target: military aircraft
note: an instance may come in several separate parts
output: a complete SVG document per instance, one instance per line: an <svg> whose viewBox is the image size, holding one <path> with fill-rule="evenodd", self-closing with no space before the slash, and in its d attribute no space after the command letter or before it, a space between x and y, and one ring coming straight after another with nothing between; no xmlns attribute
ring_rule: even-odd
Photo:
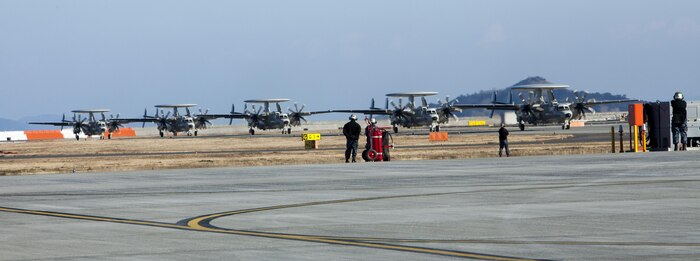
<svg viewBox="0 0 700 261"><path fill-rule="evenodd" d="M373 98L369 109L365 110L331 110L331 112L350 113L356 113L369 114L371 118L374 115L389 115L391 123L394 133L398 133L398 126L407 128L427 126L431 132L440 130L440 124L447 123L452 119L458 120L454 112L461 109L450 106L457 101L450 101L448 97L444 103L439 100L440 107L436 108L430 107L425 97L438 94L435 92L403 92L399 93L392 93L386 94L387 97L384 109L374 107L374 100ZM398 105L388 99L391 97L398 97L400 101ZM421 97L421 105L415 105L415 97ZM408 98L408 103L403 104L403 98ZM388 108L390 103L394 109Z"/></svg>
<svg viewBox="0 0 700 261"><path fill-rule="evenodd" d="M146 122L151 122L156 124L159 131L160 138L164 136L164 132L171 132L175 137L179 133L186 133L187 136L197 136L200 129L206 129L208 125L211 125L210 120L223 117L223 116L212 115L208 114L208 110L204 113L197 114L192 114L189 108L196 106L196 104L166 104L162 105L155 105L156 111L154 116L149 116L146 109L144 112L144 117L137 121L142 122L144 127ZM181 114L179 110L181 108L185 108L185 115ZM163 109L171 109L166 114Z"/></svg>
<svg viewBox="0 0 700 261"><path fill-rule="evenodd" d="M84 109L82 110L72 110L74 114L72 120L66 120L64 113L61 122L29 122L29 124L49 125L60 126L62 131L64 127L72 127L76 140L80 139L79 134L82 133L89 137L99 135L100 139L105 139L105 133L107 133L107 138L111 140L112 133L118 131L120 127L127 123L138 121L138 119L119 119L119 113L115 119L112 114L108 120L103 113L111 111L107 109ZM99 119L94 115L98 112L102 117ZM81 117L87 113L87 117L83 117Z"/></svg>
<svg viewBox="0 0 700 261"><path fill-rule="evenodd" d="M559 89L564 89L569 88L569 85L555 84L525 84L511 87L511 91L508 103L498 102L494 92L492 104L451 104L452 107L463 109L483 108L492 110L491 118L496 110L508 110L515 111L520 131L524 130L526 123L535 125L542 124L562 124L562 129L569 129L571 120L577 118L585 117L586 111L593 113L596 112L590 107L597 105L615 103L633 102L639 100L613 100L605 101L585 100L586 91L583 96L576 90L576 100L573 102L566 101L562 103L558 102L553 91ZM517 104L513 102L512 91L520 91L519 96L521 103ZM527 98L523 95L523 91L527 92Z"/></svg>
<svg viewBox="0 0 700 261"><path fill-rule="evenodd" d="M281 129L283 134L291 134L292 126L300 126L302 121L307 122L304 116L331 112L329 111L323 111L303 112L305 105L299 106L295 104L295 109L288 108L289 114L283 112L280 103L289 101L289 99L253 99L245 101L244 113L235 112L233 106L230 114L215 115L215 116L229 118L231 123L233 119L245 119L248 123L250 135L255 135L255 129L265 130L272 129ZM271 110L270 106L271 102L275 104L277 110ZM252 104L252 110L248 110L248 103ZM259 108L255 104L263 104Z"/></svg>

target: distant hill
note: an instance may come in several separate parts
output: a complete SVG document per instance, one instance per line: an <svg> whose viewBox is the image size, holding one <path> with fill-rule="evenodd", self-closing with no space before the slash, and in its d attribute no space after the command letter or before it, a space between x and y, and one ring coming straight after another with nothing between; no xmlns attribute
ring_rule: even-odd
<svg viewBox="0 0 700 261"><path fill-rule="evenodd" d="M493 90L489 91L484 90L470 94L464 94L457 97L458 103L479 104L489 104L492 100ZM586 100L590 99L601 100L610 100L629 99L625 94L612 94L608 92L604 93L592 92L586 96ZM612 104L610 105L602 105L594 107L596 111L627 111L627 104ZM459 116L486 116L490 115L490 110L482 109L468 109L456 114ZM543 77L536 76L534 77L529 77L513 85L512 86L530 84L552 84ZM573 90L563 89L565 90L555 90L554 93L555 97L561 102L565 101L567 97L571 100L574 100L575 96ZM508 95L511 87L499 90L495 90L497 94L497 101L502 102L508 102ZM518 96L518 92L514 91L513 94L513 101L516 103L522 103ZM430 106L438 106L437 104L433 104Z"/></svg>
<svg viewBox="0 0 700 261"><path fill-rule="evenodd" d="M36 116L24 117L17 120L8 119L4 118L0 118L0 131L10 131L33 130L37 130L56 129L61 127L56 127L48 125L35 125L27 124L27 122L57 122L61 120L62 115L40 115Z"/></svg>

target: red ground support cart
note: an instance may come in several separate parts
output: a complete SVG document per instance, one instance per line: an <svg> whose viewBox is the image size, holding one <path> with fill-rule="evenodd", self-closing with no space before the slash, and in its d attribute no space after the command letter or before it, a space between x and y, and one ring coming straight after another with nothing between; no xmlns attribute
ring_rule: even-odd
<svg viewBox="0 0 700 261"><path fill-rule="evenodd" d="M393 138L390 133L383 128L377 127L369 125L366 130L367 132L367 143L362 153L362 158L366 161L390 161L391 157L390 155L390 151L393 147Z"/></svg>

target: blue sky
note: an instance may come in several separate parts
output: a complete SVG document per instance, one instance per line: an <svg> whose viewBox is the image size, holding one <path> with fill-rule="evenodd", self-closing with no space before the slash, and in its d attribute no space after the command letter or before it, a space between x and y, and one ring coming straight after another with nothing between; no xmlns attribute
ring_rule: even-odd
<svg viewBox="0 0 700 261"><path fill-rule="evenodd" d="M594 0L550 1L447 1L326 1L30 1L0 1L0 113L0 117L13 119L38 114L59 114L80 108L110 108L124 116L140 116L144 108L163 103L196 103L215 112L227 112L233 102L241 109L243 100L255 98L290 98L312 110L368 107L371 96L381 101L384 94L397 91L425 90L451 96L506 87L529 76L541 75L553 82L569 84L575 89L624 93L631 97L652 100L669 100L675 90L683 91L689 99L700 100L700 15L700 1L598 1Z"/></svg>

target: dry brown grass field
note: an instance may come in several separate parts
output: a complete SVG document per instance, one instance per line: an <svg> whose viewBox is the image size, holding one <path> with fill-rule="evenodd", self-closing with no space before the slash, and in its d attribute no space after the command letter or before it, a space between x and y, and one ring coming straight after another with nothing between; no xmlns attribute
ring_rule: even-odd
<svg viewBox="0 0 700 261"><path fill-rule="evenodd" d="M258 135L254 136L237 136L205 137L140 138L101 140L96 139L76 141L71 139L8 143L1 144L0 150L12 153L0 156L0 175L18 175L52 173L77 173L190 168L308 164L343 163L345 139L341 136L324 136L320 142L320 150L303 150L304 145L299 136ZM497 157L498 146L497 135L491 134L451 134L449 141L430 142L427 135L416 135L394 136L395 149L391 150L392 160L417 160ZM533 134L531 135L513 135L509 138L512 156L519 156L604 153L609 151L609 142L571 142L573 135L567 134ZM364 140L360 139L360 151L364 145Z"/></svg>

